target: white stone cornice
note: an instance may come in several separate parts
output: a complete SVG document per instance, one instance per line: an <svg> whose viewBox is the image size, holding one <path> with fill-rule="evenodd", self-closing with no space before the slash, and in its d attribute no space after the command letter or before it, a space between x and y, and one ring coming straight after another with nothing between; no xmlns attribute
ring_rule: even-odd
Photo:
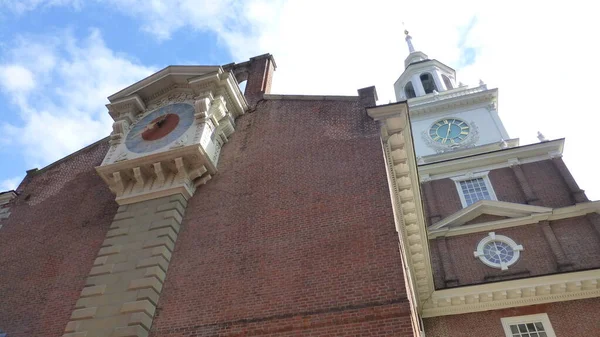
<svg viewBox="0 0 600 337"><path fill-rule="evenodd" d="M458 88L441 92L436 95L430 94L409 99L408 102L412 116L421 114L442 111L446 111L460 106L463 110L466 106L471 106L483 103L491 104L497 101L498 97L498 93L497 89L488 89L485 85L473 88Z"/></svg>
<svg viewBox="0 0 600 337"><path fill-rule="evenodd" d="M16 197L16 192L14 191L7 191L3 192L0 192L0 205L2 205L6 204Z"/></svg>
<svg viewBox="0 0 600 337"><path fill-rule="evenodd" d="M422 313L423 317L431 317L492 310L522 306L571 300L600 297L600 269L586 271L565 273L514 280L440 290L435 291L425 305Z"/></svg>
<svg viewBox="0 0 600 337"><path fill-rule="evenodd" d="M416 301L415 306L418 312L422 308L421 304L429 298L434 289L432 272L430 260L427 235L423 213L419 180L417 170L416 161L407 104L405 102L375 107L367 109L368 115L381 123L382 143L387 170L388 182L391 195L396 227L399 237L405 276L408 281L407 290Z"/></svg>
<svg viewBox="0 0 600 337"><path fill-rule="evenodd" d="M556 140L533 144L469 156L432 163L419 166L419 174L428 174L431 180L443 179L476 171L487 171L500 168L509 167L514 164L515 158L521 164L525 164L538 161L552 159L555 154L562 154L564 143L564 139Z"/></svg>
<svg viewBox="0 0 600 337"><path fill-rule="evenodd" d="M101 165L95 169L116 195L116 201L122 205L179 193L188 198L193 194L197 186L204 184L217 172L217 165L221 148L235 130L235 118L243 114L248 108L248 104L232 74L217 66L170 66L132 85L109 97L111 103L107 105L111 115L115 121L109 142L110 147ZM151 151L132 151L127 145L125 141L132 129L146 117L160 109L175 104L186 109L193 109L193 119L182 134Z"/></svg>
<svg viewBox="0 0 600 337"><path fill-rule="evenodd" d="M133 159L96 167L96 171L108 185L112 192L116 194L116 201L121 205L157 198L168 195L180 193L187 198L192 196L197 186L206 182L204 178L213 176L217 171L210 158L204 151L202 146L192 145L173 149L167 152L161 152Z"/></svg>
<svg viewBox="0 0 600 337"><path fill-rule="evenodd" d="M14 191L7 191L5 192L0 192L0 220L7 219L10 215L10 210L7 206L8 203L17 196L16 192ZM0 225L1 229L2 225Z"/></svg>

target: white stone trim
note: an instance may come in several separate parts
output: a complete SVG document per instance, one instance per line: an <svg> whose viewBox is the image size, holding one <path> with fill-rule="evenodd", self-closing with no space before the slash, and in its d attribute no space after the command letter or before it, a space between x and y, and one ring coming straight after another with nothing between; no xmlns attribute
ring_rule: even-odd
<svg viewBox="0 0 600 337"><path fill-rule="evenodd" d="M397 103L367 109L367 114L375 120L380 122L385 163L392 202L395 223L399 238L400 250L402 257L408 297L417 312L421 312L423 303L429 299L434 289L433 279L426 228L422 205L420 186L418 175L410 122L406 103Z"/></svg>
<svg viewBox="0 0 600 337"><path fill-rule="evenodd" d="M552 209L548 209L548 211L539 213L533 213L510 219L499 220L469 225L462 225L454 227L450 225L453 222L445 220L454 216L454 214L430 227L429 234L429 239L445 236L455 236L475 233L533 224L543 221L552 221L580 216L595 212L600 213L600 201L592 201L565 207ZM538 206L522 205L519 206L536 207L543 208ZM492 213L482 212L488 214L501 215ZM502 203L499 200L492 203ZM479 203L469 206L469 208Z"/></svg>
<svg viewBox="0 0 600 337"><path fill-rule="evenodd" d="M475 257L480 259L483 263L490 267L505 270L510 266L517 262L520 256L520 251L523 251L523 246L518 244L513 240L506 236L502 235L497 235L493 232L491 232L479 242L474 254ZM498 241L503 242L507 244L512 248L514 252L513 257L509 261L497 263L491 261L486 258L484 252L484 248L486 244L494 241Z"/></svg>
<svg viewBox="0 0 600 337"><path fill-rule="evenodd" d="M528 323L541 322L548 337L556 337L556 335L551 324L547 313L543 313L539 314L530 315L507 317L501 318L501 321L506 337L512 337L513 333L511 332L510 325L524 324Z"/></svg>
<svg viewBox="0 0 600 337"><path fill-rule="evenodd" d="M8 191L4 192L1 192L0 195L0 206L6 204L16 197L16 193L13 191Z"/></svg>
<svg viewBox="0 0 600 337"><path fill-rule="evenodd" d="M488 193L489 193L491 200L497 200L494 190L488 175L490 171L484 171L480 172L475 172L477 173L469 172L466 174L459 176L453 177L451 178L455 183L463 208L465 208L472 205L467 205L464 193L460 185L460 182L480 178L482 178L485 184Z"/></svg>
<svg viewBox="0 0 600 337"><path fill-rule="evenodd" d="M486 85L473 88L468 88L462 87L441 92L436 95L430 94L409 99L408 102L409 103L411 116L442 111L447 111L459 107L471 107L482 103L497 102L498 94L496 88L488 90Z"/></svg>
<svg viewBox="0 0 600 337"><path fill-rule="evenodd" d="M522 146L503 150L455 159L451 159L443 161L419 166L419 173L421 176L427 174L430 180L436 180L450 178L455 176L467 174L475 170L480 171L490 171L496 169L513 166L515 158L521 164L525 164L554 158L562 156L562 152L564 145L564 139L560 139L551 141Z"/></svg>
<svg viewBox="0 0 600 337"><path fill-rule="evenodd" d="M429 227L430 230L434 230L446 227L456 227L461 226L481 215L486 214L500 216L504 216L512 218L520 218L539 213L543 213L552 212L552 208L522 204L493 200L481 200L452 214Z"/></svg>
<svg viewBox="0 0 600 337"><path fill-rule="evenodd" d="M431 317L501 309L522 306L598 297L600 296L600 269L557 274L547 276L535 277L470 286L440 290L435 291L425 305L423 312L423 317Z"/></svg>

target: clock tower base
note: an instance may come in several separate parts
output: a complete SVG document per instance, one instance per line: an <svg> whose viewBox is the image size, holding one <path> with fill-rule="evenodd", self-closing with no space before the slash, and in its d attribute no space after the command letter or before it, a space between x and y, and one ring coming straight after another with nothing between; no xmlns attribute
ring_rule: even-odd
<svg viewBox="0 0 600 337"><path fill-rule="evenodd" d="M183 194L177 194L120 206L116 214L92 268L62 337L138 337L148 336L175 243L177 239L187 202Z"/></svg>

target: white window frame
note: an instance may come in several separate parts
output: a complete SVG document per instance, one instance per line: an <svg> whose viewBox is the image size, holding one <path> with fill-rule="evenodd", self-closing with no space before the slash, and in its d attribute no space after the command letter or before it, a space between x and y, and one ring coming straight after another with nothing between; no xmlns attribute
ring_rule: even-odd
<svg viewBox="0 0 600 337"><path fill-rule="evenodd" d="M517 262L520 257L520 252L524 250L523 246L518 244L513 240L506 236L502 235L497 235L493 232L489 232L487 236L480 241L477 247L477 251L474 251L474 256L479 258L483 263L490 267L505 270L510 266ZM497 263L491 261L486 258L483 250L486 244L493 241L498 241L503 242L507 244L513 249L514 253L512 258L510 261Z"/></svg>
<svg viewBox="0 0 600 337"><path fill-rule="evenodd" d="M481 171L483 172L471 173L451 178L455 183L463 208L468 207L464 194L460 185L460 182L463 181L470 180L478 178L482 178L484 182L490 196L491 200L497 200L497 198L488 175L490 171Z"/></svg>
<svg viewBox="0 0 600 337"><path fill-rule="evenodd" d="M510 325L531 323L536 322L541 322L543 325L546 333L548 337L556 337L556 335L551 324L547 313L538 314L521 316L507 317L501 318L501 321L506 337L512 337L513 335L510 329Z"/></svg>

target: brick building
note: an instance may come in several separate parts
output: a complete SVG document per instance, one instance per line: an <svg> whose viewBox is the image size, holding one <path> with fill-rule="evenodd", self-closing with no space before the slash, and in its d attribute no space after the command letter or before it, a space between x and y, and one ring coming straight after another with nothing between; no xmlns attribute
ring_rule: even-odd
<svg viewBox="0 0 600 337"><path fill-rule="evenodd" d="M16 190L0 194L0 327L8 337L43 336L86 337L115 336L435 336L597 336L599 329L600 205L587 200L561 159L563 139L522 146L507 135L496 112L497 89L457 87L453 69L414 50L407 34L410 51L405 71L395 85L399 103L376 106L375 87L360 89L356 96L304 96L269 94L275 63L271 55L261 55L243 63L220 66L170 66L109 97L108 111L115 122L111 135L42 169L30 171ZM243 95L238 84L246 81Z"/></svg>

